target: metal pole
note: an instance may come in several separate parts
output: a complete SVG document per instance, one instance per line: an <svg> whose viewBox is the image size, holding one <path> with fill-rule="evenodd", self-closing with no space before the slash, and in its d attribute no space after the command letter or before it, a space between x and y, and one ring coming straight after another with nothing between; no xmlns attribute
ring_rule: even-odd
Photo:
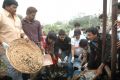
<svg viewBox="0 0 120 80"><path fill-rule="evenodd" d="M112 76L112 80L116 79L115 78L116 68L117 54L116 55L117 51L116 45L117 37L117 31L114 25L114 24L117 19L117 5L116 5L118 2L118 0L112 0L112 35L111 39L112 43L111 44L111 66Z"/></svg>
<svg viewBox="0 0 120 80"><path fill-rule="evenodd" d="M102 44L102 60L103 58L103 57L105 53L104 54L105 49L105 45L106 37L106 29L107 17L107 0L103 0L103 31L102 35L103 39Z"/></svg>

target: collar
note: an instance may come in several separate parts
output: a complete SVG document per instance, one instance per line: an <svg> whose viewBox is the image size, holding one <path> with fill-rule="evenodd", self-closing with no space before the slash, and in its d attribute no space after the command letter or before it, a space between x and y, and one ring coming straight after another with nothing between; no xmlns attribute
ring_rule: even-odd
<svg viewBox="0 0 120 80"><path fill-rule="evenodd" d="M98 38L96 38L92 41L95 42L99 41L98 40Z"/></svg>
<svg viewBox="0 0 120 80"><path fill-rule="evenodd" d="M6 16L11 17L13 16L9 13L11 12L6 11L8 10L3 9L3 12ZM15 14L14 17L16 16Z"/></svg>
<svg viewBox="0 0 120 80"><path fill-rule="evenodd" d="M10 16L11 15L10 12L6 11L8 10L3 9L3 11L6 16Z"/></svg>
<svg viewBox="0 0 120 80"><path fill-rule="evenodd" d="M30 21L26 18L22 19L28 23L32 23L35 22L35 20L31 21Z"/></svg>

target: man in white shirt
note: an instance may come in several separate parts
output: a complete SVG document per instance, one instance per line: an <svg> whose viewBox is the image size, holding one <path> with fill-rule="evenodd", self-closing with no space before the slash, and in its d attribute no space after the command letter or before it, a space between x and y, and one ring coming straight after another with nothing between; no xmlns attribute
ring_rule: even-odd
<svg viewBox="0 0 120 80"><path fill-rule="evenodd" d="M81 35L81 33L80 29L75 29L74 32L74 38L71 39L71 44L72 48L71 46L72 59L71 62L74 62L74 56L78 56L80 51L79 44L80 40L83 39L87 39L85 37Z"/></svg>
<svg viewBox="0 0 120 80"><path fill-rule="evenodd" d="M72 30L70 30L69 35L70 38L73 38L74 36L74 30L76 29L80 29L80 24L79 23L75 23L74 25L74 29ZM83 35L83 32L81 30L81 35Z"/></svg>

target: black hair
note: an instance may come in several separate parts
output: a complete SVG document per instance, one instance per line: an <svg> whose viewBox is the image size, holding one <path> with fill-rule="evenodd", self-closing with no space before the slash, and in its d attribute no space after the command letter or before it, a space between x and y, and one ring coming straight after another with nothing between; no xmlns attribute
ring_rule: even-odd
<svg viewBox="0 0 120 80"><path fill-rule="evenodd" d="M99 19L103 19L103 14L100 14L99 17Z"/></svg>
<svg viewBox="0 0 120 80"><path fill-rule="evenodd" d="M4 0L3 3L2 8L6 9L4 8L7 6L9 6L14 4L14 5L18 6L18 2L15 0Z"/></svg>
<svg viewBox="0 0 120 80"><path fill-rule="evenodd" d="M58 33L60 35L65 35L66 34L64 30L62 29L60 29Z"/></svg>
<svg viewBox="0 0 120 80"><path fill-rule="evenodd" d="M74 36L80 35L81 34L81 30L79 29L75 29L74 32Z"/></svg>
<svg viewBox="0 0 120 80"><path fill-rule="evenodd" d="M95 35L97 34L98 36L98 29L94 27L89 27L91 28L88 28L86 32L90 32Z"/></svg>
<svg viewBox="0 0 120 80"><path fill-rule="evenodd" d="M88 45L88 41L85 39L81 39L79 43L79 46L83 48L84 48Z"/></svg>
<svg viewBox="0 0 120 80"><path fill-rule="evenodd" d="M26 13L27 15L32 13L36 13L37 11L38 10L34 7L28 7Z"/></svg>
<svg viewBox="0 0 120 80"><path fill-rule="evenodd" d="M99 17L99 19L103 19L104 15L102 14L100 14ZM106 16L107 18L107 15Z"/></svg>
<svg viewBox="0 0 120 80"><path fill-rule="evenodd" d="M52 31L50 31L47 36L46 41L47 44L48 42L48 38L53 40L54 42L57 38L56 33Z"/></svg>
<svg viewBox="0 0 120 80"><path fill-rule="evenodd" d="M80 23L76 22L75 24L74 22L74 27L78 27L79 26L80 28Z"/></svg>
<svg viewBox="0 0 120 80"><path fill-rule="evenodd" d="M96 27L99 31L100 27L100 26L96 26Z"/></svg>

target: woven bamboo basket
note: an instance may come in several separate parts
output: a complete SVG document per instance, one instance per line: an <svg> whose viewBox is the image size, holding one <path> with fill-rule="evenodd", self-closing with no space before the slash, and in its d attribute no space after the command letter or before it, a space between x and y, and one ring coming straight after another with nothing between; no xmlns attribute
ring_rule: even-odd
<svg viewBox="0 0 120 80"><path fill-rule="evenodd" d="M94 80L94 79L96 75L96 70L84 70L86 71L81 71L80 74L74 75L72 79L73 80Z"/></svg>
<svg viewBox="0 0 120 80"><path fill-rule="evenodd" d="M10 46L7 50L6 54L8 58L8 59L13 67L19 71L23 73L35 73L39 71L42 67L43 63L43 56L41 51L39 47L32 42L33 41L22 39L23 38L15 40L10 43Z"/></svg>

